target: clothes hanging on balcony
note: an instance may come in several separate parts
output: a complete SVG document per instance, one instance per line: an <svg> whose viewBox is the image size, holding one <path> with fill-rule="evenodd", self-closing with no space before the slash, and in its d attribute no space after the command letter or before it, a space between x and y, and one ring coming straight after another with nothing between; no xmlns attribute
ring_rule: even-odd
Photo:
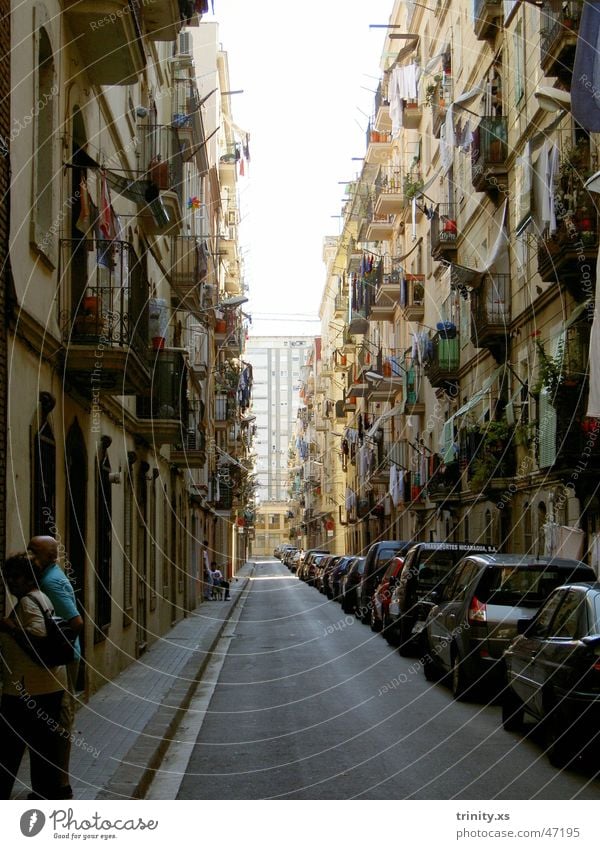
<svg viewBox="0 0 600 849"><path fill-rule="evenodd" d="M108 186L106 172L102 170L100 176L100 200L99 204L100 212L100 229L103 235L106 240L111 240L115 238L114 215L111 204L110 194Z"/></svg>
<svg viewBox="0 0 600 849"><path fill-rule="evenodd" d="M536 231L541 233L547 230L550 234L556 232L557 226L555 207L556 181L558 176L560 164L559 159L559 151L557 145L545 140L534 170L534 193L536 201L535 206Z"/></svg>
<svg viewBox="0 0 600 849"><path fill-rule="evenodd" d="M80 181L79 192L80 213L74 226L85 236L89 233L92 223L90 215L90 199L87 185L87 181L82 172Z"/></svg>

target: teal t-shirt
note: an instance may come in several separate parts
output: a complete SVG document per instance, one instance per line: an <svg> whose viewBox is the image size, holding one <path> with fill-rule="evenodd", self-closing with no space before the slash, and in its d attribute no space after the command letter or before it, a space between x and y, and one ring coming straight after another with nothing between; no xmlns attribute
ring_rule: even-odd
<svg viewBox="0 0 600 849"><path fill-rule="evenodd" d="M40 588L49 598L57 615L68 621L76 616L80 615L76 603L74 590L68 578L58 564L54 564L44 571L39 581ZM77 658L81 657L79 638L74 642L75 653Z"/></svg>

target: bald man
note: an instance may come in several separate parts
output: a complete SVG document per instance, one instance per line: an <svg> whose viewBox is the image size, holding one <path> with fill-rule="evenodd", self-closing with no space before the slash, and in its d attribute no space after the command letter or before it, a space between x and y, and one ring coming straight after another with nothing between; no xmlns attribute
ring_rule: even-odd
<svg viewBox="0 0 600 849"><path fill-rule="evenodd" d="M81 633L84 624L77 607L73 588L68 578L58 563L58 542L51 536L35 536L29 542L28 549L37 573L39 586L52 602L56 615L68 621L75 633ZM67 733L61 740L60 766L62 771L62 798L67 799L73 798L69 775L69 766L72 732L75 710L75 692L80 660L80 647L78 638L75 643L75 658L67 667L68 690L64 694L61 711L61 724Z"/></svg>

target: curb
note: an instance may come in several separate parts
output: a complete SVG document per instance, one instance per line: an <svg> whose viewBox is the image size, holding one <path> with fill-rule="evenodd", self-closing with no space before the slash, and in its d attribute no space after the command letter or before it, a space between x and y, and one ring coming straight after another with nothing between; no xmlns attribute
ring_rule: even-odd
<svg viewBox="0 0 600 849"><path fill-rule="evenodd" d="M141 731L106 786L94 798L104 800L143 799L154 777L195 693L215 649L232 615L244 596L251 576L255 569L255 563L249 561L252 567L250 575L240 578L243 584L227 615L223 620L198 666L198 657L192 655L181 671L181 677L171 688L156 711Z"/></svg>

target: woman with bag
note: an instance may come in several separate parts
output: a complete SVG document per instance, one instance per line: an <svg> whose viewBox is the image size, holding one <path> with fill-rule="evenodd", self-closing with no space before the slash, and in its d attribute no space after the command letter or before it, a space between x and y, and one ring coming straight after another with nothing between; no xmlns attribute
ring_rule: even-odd
<svg viewBox="0 0 600 849"><path fill-rule="evenodd" d="M29 798L40 799L60 799L62 791L59 758L62 728L60 721L61 704L67 682L65 666L43 666L40 660L41 648L47 635L44 611L53 612L49 598L39 590L34 567L28 556L24 553L7 558L3 571L4 580L9 591L18 601L8 617L0 620L0 654L2 677L2 698L0 704L0 799L9 799L25 749L29 748L32 791Z"/></svg>

